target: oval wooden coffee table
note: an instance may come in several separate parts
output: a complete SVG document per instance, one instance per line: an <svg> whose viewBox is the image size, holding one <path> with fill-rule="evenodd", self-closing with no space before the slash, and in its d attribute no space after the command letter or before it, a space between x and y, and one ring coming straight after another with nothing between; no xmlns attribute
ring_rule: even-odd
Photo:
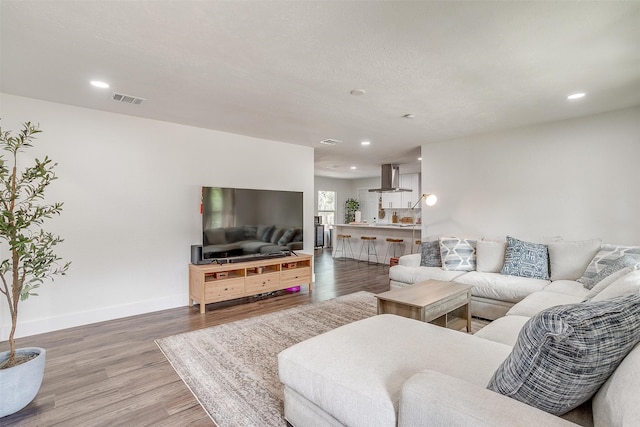
<svg viewBox="0 0 640 427"><path fill-rule="evenodd" d="M377 314L393 314L435 324L441 326L459 330L466 326L467 332L471 332L471 326L470 303L472 286L453 282L433 280L428 280L375 295L377 299Z"/></svg>

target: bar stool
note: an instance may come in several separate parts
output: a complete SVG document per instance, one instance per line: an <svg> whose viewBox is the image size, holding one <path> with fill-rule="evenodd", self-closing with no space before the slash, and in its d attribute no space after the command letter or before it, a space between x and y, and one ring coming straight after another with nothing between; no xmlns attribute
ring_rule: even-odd
<svg viewBox="0 0 640 427"><path fill-rule="evenodd" d="M371 265L371 264L378 264L378 257L376 249L376 236L361 236L362 243L361 250L359 254L358 261L362 261L361 256L366 247L367 255L367 263ZM376 261L377 262L373 263L370 261L372 253L375 257Z"/></svg>
<svg viewBox="0 0 640 427"><path fill-rule="evenodd" d="M420 240L415 240L415 245L417 246L416 249L418 251L414 253L421 253L421 245L422 241Z"/></svg>
<svg viewBox="0 0 640 427"><path fill-rule="evenodd" d="M337 237L336 249L334 253L334 259L338 259L337 255L339 251L342 251L342 259L346 262L348 253L347 250L347 246L351 253L351 259L355 259L354 253L352 249L351 242L350 244L351 235L347 234L338 234Z"/></svg>
<svg viewBox="0 0 640 427"><path fill-rule="evenodd" d="M387 245L387 249L385 254L384 261L386 262L388 256L391 251L392 253L392 257L397 257L397 250L400 249L400 255L404 255L404 240L396 238L386 238ZM389 262L390 264L390 257Z"/></svg>

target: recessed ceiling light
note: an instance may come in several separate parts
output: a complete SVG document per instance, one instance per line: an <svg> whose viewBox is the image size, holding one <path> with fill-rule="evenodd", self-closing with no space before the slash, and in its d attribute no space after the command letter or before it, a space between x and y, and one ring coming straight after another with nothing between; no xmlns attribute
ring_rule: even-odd
<svg viewBox="0 0 640 427"><path fill-rule="evenodd" d="M418 161L422 161L422 157L418 157L417 159Z"/></svg>
<svg viewBox="0 0 640 427"><path fill-rule="evenodd" d="M361 145L366 146L370 145L370 141L363 141L362 140Z"/></svg>
<svg viewBox="0 0 640 427"><path fill-rule="evenodd" d="M350 91L350 93L351 95L358 96L366 94L366 90L362 89L354 89Z"/></svg>
<svg viewBox="0 0 640 427"><path fill-rule="evenodd" d="M410 119L416 118L415 117L415 115L411 113L410 113L403 115L403 118Z"/></svg>
<svg viewBox="0 0 640 427"><path fill-rule="evenodd" d="M95 80L91 80L93 81L90 81L90 84L95 87L102 88L104 89L109 88L109 84L105 82Z"/></svg>
<svg viewBox="0 0 640 427"><path fill-rule="evenodd" d="M355 166L351 166L350 168L351 170L355 170L358 168Z"/></svg>
<svg viewBox="0 0 640 427"><path fill-rule="evenodd" d="M567 95L567 99L572 100L578 99L582 98L586 96L586 93L575 93L568 96Z"/></svg>

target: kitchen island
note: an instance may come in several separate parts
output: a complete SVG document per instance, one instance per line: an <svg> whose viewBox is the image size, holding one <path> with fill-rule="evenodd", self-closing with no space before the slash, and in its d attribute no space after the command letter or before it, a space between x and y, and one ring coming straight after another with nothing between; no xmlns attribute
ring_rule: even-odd
<svg viewBox="0 0 640 427"><path fill-rule="evenodd" d="M383 223L381 224L338 224L334 225L334 229L333 256L336 257L336 251L338 243L337 235L344 234L351 235L351 246L353 250L353 257L357 260L361 251L362 242L361 237L366 236L377 237L375 242L379 263L388 263L388 259L384 259L388 247L387 238L403 239L402 250L402 255L407 254L411 253L412 243L412 235L414 240L419 240L421 235L421 224L412 225ZM340 258L344 256L351 258L347 244L347 253L345 254L340 250L337 255ZM412 251L417 252L417 247L414 242ZM366 252L361 259L366 261Z"/></svg>

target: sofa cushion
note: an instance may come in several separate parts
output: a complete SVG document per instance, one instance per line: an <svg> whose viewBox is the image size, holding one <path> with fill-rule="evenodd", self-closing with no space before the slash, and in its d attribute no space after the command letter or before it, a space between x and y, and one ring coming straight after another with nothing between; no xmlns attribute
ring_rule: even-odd
<svg viewBox="0 0 640 427"><path fill-rule="evenodd" d="M442 265L443 270L456 271L471 271L476 269L476 240L468 239L463 239L452 237L440 237L439 241Z"/></svg>
<svg viewBox="0 0 640 427"><path fill-rule="evenodd" d="M506 242L502 242L479 240L476 245L476 270L480 272L488 272L499 273L504 265Z"/></svg>
<svg viewBox="0 0 640 427"><path fill-rule="evenodd" d="M544 292L550 292L580 297L583 298L589 293L589 290L585 289L582 284L574 280L558 280L551 282L548 286L543 289Z"/></svg>
<svg viewBox="0 0 640 427"><path fill-rule="evenodd" d="M352 426L396 426L398 401L402 387L407 380L416 373L426 369L437 371L484 387L494 371L507 356L512 348L508 346L423 322L392 315L379 315L345 325L295 345L278 354L278 368L281 382L328 413L342 424Z"/></svg>
<svg viewBox="0 0 640 427"><path fill-rule="evenodd" d="M503 275L499 273L486 273L471 271L452 280L457 282L474 286L472 289L472 295L490 299L515 303L520 301L532 293L544 289L550 282L547 280L533 279L514 276Z"/></svg>
<svg viewBox="0 0 640 427"><path fill-rule="evenodd" d="M440 248L439 241L421 242L421 255L420 266L429 267L442 267L441 254Z"/></svg>
<svg viewBox="0 0 640 427"><path fill-rule="evenodd" d="M533 316L524 326L510 355L497 370L489 383L488 388L553 414L561 415L578 406L590 398L615 370L622 360L640 340L640 295L633 295L600 302L593 302L552 307Z"/></svg>
<svg viewBox="0 0 640 427"><path fill-rule="evenodd" d="M216 228L214 229L208 229L204 231L205 239L205 246L210 245L220 245L228 243L225 236L225 228Z"/></svg>
<svg viewBox="0 0 640 427"><path fill-rule="evenodd" d="M626 255L636 258L640 263L640 246L625 246L605 244L595 256L589 264L586 270L578 281L584 284L588 282L592 278L601 270L614 262L619 258Z"/></svg>
<svg viewBox="0 0 640 427"><path fill-rule="evenodd" d="M551 292L535 292L528 296L518 303L513 306L507 313L507 315L514 315L530 317L548 308L560 305L580 303L583 299L583 297L577 296L573 296Z"/></svg>
<svg viewBox="0 0 640 427"><path fill-rule="evenodd" d="M616 272L626 267L633 267L639 263L640 263L640 260L627 255L624 255L614 260L614 261L600 269L598 272L588 278L583 278L582 282L584 287L588 289L592 289L595 285L611 275Z"/></svg>
<svg viewBox="0 0 640 427"><path fill-rule="evenodd" d="M412 284L431 279L435 280L450 281L465 274L463 271L446 271L439 267L410 267L402 265L397 265L389 268L389 278L394 281Z"/></svg>
<svg viewBox="0 0 640 427"><path fill-rule="evenodd" d="M549 259L550 265L550 278L552 281L559 280L575 280L581 277L591 261L601 248L602 241L598 239L590 239L592 240L572 241L564 241L552 242L548 244Z"/></svg>
<svg viewBox="0 0 640 427"><path fill-rule="evenodd" d="M495 320L474 334L477 337L505 344L513 347L517 340L519 334L522 328L530 318L530 316L508 315Z"/></svg>
<svg viewBox="0 0 640 427"><path fill-rule="evenodd" d="M640 293L640 271L634 270L626 274L616 280L591 299L594 302L601 301L621 296L636 294Z"/></svg>
<svg viewBox="0 0 640 427"><path fill-rule="evenodd" d="M548 252L547 245L528 242L517 239L507 235L507 243L505 255L505 262L500 274L532 278L545 280L549 278L548 259Z"/></svg>
<svg viewBox="0 0 640 427"><path fill-rule="evenodd" d="M633 349L624 359L615 371L599 390L591 401L595 426L630 426L637 425L640 418L640 389L638 385L640 381L640 344L637 344Z"/></svg>
<svg viewBox="0 0 640 427"><path fill-rule="evenodd" d="M410 267L417 267L420 265L421 259L421 254L407 254L409 255L404 255L400 257L398 261L398 265L400 265Z"/></svg>
<svg viewBox="0 0 640 427"><path fill-rule="evenodd" d="M225 237L227 242L230 243L239 242L245 240L245 231L243 228L239 227L231 227L225 229Z"/></svg>

